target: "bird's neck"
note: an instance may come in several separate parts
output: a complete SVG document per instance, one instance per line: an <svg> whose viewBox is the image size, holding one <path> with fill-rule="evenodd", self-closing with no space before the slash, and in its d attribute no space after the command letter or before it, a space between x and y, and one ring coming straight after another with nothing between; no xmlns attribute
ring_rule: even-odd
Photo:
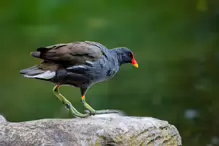
<svg viewBox="0 0 219 146"><path fill-rule="evenodd" d="M121 48L113 48L115 49L111 49L110 51L113 56L115 60L117 60L119 65L121 65L125 63L122 58L122 53L120 49Z"/></svg>

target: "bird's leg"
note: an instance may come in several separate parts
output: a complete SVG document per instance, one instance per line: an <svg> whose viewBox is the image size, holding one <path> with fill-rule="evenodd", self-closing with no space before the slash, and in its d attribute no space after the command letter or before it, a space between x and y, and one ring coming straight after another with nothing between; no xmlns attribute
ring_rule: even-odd
<svg viewBox="0 0 219 146"><path fill-rule="evenodd" d="M84 117L88 117L90 115L88 114L83 114L77 111L72 105L63 95L59 93L59 87L61 87L57 85L57 87L56 85L53 89L53 92L59 99L66 107L69 111L70 109L70 111L73 115L74 116L84 118Z"/></svg>
<svg viewBox="0 0 219 146"><path fill-rule="evenodd" d="M88 111L89 109L89 111L91 115L104 114L121 113L119 111L115 110L99 110L97 111L92 108L88 103L87 104L85 100L85 96L87 89L88 88L81 88L81 93L82 95L81 100L84 106Z"/></svg>
<svg viewBox="0 0 219 146"><path fill-rule="evenodd" d="M87 88L80 88L82 96L81 99L81 101L86 109L89 110L89 111L91 115L95 115L96 111L87 103L85 99L85 95L87 90Z"/></svg>

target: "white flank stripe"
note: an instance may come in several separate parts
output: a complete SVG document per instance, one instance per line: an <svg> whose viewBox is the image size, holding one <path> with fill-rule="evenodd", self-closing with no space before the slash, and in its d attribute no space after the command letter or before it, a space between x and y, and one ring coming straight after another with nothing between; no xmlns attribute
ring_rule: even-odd
<svg viewBox="0 0 219 146"><path fill-rule="evenodd" d="M74 69L81 68L85 69L88 68L82 65L78 65L76 66L66 68L69 69Z"/></svg>
<svg viewBox="0 0 219 146"><path fill-rule="evenodd" d="M86 61L86 63L91 65L94 64L94 63L90 61Z"/></svg>

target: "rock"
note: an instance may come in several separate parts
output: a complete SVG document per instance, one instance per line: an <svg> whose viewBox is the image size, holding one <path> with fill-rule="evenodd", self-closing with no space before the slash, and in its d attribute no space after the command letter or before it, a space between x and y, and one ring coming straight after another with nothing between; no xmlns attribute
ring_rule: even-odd
<svg viewBox="0 0 219 146"><path fill-rule="evenodd" d="M34 145L41 146L39 145L48 146L93 146L108 145L129 146L138 146L142 145L161 146L167 145L176 146L181 146L181 138L175 126L169 124L168 122L148 117L137 117L119 116L111 115L109 116L92 116L88 118L60 119L43 119L39 120L16 123L7 122L7 123L0 124L0 146L30 146Z"/></svg>
<svg viewBox="0 0 219 146"><path fill-rule="evenodd" d="M1 115L0 116L0 124L5 123L8 121Z"/></svg>

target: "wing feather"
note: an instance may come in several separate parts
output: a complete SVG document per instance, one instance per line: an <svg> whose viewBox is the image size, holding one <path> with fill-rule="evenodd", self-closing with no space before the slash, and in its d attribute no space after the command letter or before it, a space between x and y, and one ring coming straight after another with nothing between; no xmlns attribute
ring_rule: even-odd
<svg viewBox="0 0 219 146"><path fill-rule="evenodd" d="M103 45L102 47L99 43L94 42L90 42L86 41L87 42L79 42L62 44L58 44L50 46L38 48L37 51L32 53L32 56L43 59L50 62L66 66L70 66L75 65L85 64L87 60L88 61L93 62L99 59L103 56L105 56L105 55L102 49Z"/></svg>

